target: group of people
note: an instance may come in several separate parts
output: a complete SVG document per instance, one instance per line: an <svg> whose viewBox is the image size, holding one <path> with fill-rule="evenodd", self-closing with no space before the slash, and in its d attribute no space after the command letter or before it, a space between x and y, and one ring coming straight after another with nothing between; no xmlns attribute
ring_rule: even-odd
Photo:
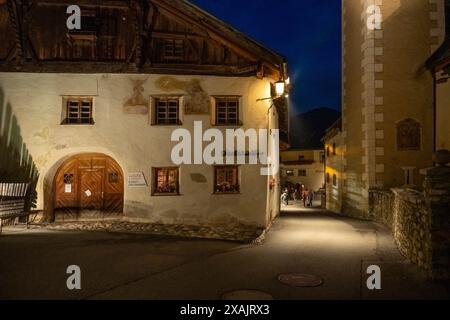
<svg viewBox="0 0 450 320"><path fill-rule="evenodd" d="M292 200L291 199L296 203L300 200L301 200L305 208L308 207L312 207L314 198L314 194L313 190L309 190L305 185L297 183L294 187L285 187L283 191L281 196L281 200L284 205L289 205L289 200Z"/></svg>

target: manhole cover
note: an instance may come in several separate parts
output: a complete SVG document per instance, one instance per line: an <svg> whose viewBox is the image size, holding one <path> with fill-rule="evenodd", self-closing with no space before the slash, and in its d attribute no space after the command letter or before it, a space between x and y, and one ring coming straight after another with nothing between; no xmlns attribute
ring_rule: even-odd
<svg viewBox="0 0 450 320"><path fill-rule="evenodd" d="M282 283L293 287L315 287L319 286L323 284L323 280L320 277L313 275L297 273L291 273L289 274L282 274L278 276L278 280Z"/></svg>
<svg viewBox="0 0 450 320"><path fill-rule="evenodd" d="M265 292L256 290L237 290L231 292L225 293L222 297L223 300L273 300L273 297L269 294Z"/></svg>

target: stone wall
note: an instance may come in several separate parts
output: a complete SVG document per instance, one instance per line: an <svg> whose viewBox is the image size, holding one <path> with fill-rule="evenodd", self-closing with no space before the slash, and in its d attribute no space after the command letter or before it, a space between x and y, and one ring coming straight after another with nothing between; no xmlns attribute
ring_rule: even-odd
<svg viewBox="0 0 450 320"><path fill-rule="evenodd" d="M437 279L448 279L450 266L449 262L450 246L450 167L435 167L422 171L425 175L424 190L423 192L407 188L396 188L389 190L370 190L369 210L370 218L391 228L396 243L401 253L410 260L421 267L428 276Z"/></svg>
<svg viewBox="0 0 450 320"><path fill-rule="evenodd" d="M396 243L401 253L410 260L418 265L428 274L430 273L431 261L431 216L426 204L424 194L418 191L406 188L396 188L389 191L381 190L370 190L370 217L374 220L388 226L392 231Z"/></svg>
<svg viewBox="0 0 450 320"><path fill-rule="evenodd" d="M445 167L444 166L426 169L423 173L426 175L424 182L424 190L426 205L432 217L431 231L432 251L432 269L434 278L441 278L450 279L450 190L450 167Z"/></svg>
<svg viewBox="0 0 450 320"><path fill-rule="evenodd" d="M401 253L413 262L420 266L428 275L431 271L431 261L432 257L431 248L431 213L427 208L424 194L418 191L409 189L393 189L394 196L392 210L393 214L391 226L395 240Z"/></svg>

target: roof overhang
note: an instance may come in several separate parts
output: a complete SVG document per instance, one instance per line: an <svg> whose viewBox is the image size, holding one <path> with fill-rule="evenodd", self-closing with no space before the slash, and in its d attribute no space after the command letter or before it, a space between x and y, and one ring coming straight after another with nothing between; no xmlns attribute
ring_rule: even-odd
<svg viewBox="0 0 450 320"><path fill-rule="evenodd" d="M212 39L230 48L240 55L252 61L260 63L258 74L261 77L266 76L278 80L287 78L287 70L285 57L262 45L248 36L221 20L215 17L197 6L186 0L148 0L162 9L174 14L190 23L192 26L206 31L208 36Z"/></svg>

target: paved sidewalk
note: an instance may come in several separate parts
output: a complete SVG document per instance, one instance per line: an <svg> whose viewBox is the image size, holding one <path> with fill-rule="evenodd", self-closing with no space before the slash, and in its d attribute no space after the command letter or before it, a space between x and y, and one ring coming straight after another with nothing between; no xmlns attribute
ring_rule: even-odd
<svg viewBox="0 0 450 320"><path fill-rule="evenodd" d="M220 299L224 293L240 289L260 290L278 299L448 299L449 295L444 287L426 280L418 269L399 254L387 229L379 224L342 217L316 209L303 209L294 206L286 208L285 213L274 225L268 234L265 243L259 246L243 245L231 242L97 232L75 231L27 230L20 228L6 228L0 240L0 298L154 299ZM315 288L293 288L278 282L277 275L289 272L297 272L317 275L323 279L323 285ZM365 288L367 267L373 264L380 265L382 272L382 290L373 293ZM70 291L66 289L66 267L71 264L80 265L82 272L82 291Z"/></svg>

